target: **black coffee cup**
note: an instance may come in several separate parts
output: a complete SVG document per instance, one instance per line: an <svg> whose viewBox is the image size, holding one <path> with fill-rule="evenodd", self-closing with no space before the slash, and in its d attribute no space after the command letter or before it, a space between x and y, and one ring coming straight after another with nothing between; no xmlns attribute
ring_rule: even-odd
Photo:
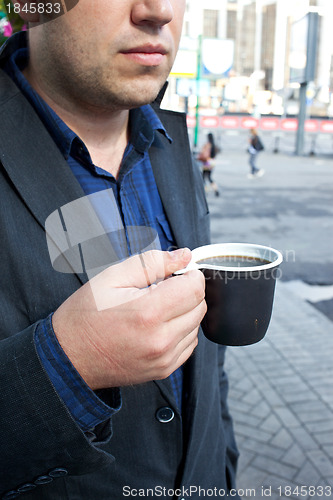
<svg viewBox="0 0 333 500"><path fill-rule="evenodd" d="M192 260L185 270L196 269L201 269L206 279L206 292L207 312L202 322L203 332L208 339L219 344L231 346L238 346L254 344L262 339L266 334L271 318L276 280L278 276L278 267L283 259L280 252L272 248L255 244L241 243L211 244L192 250Z"/></svg>

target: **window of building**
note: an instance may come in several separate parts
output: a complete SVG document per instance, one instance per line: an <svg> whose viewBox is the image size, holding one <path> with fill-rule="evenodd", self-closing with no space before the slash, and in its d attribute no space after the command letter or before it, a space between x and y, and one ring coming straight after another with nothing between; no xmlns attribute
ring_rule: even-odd
<svg viewBox="0 0 333 500"><path fill-rule="evenodd" d="M203 36L209 38L216 38L218 34L218 11L216 10L211 10L205 9L203 12Z"/></svg>

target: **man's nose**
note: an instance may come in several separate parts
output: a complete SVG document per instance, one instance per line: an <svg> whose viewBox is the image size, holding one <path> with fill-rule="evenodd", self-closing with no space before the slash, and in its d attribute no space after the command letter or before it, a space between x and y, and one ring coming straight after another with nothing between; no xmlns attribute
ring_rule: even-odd
<svg viewBox="0 0 333 500"><path fill-rule="evenodd" d="M162 26L166 24L170 23L173 18L174 13L170 0L136 0L132 9L132 22L137 25L147 25Z"/></svg>

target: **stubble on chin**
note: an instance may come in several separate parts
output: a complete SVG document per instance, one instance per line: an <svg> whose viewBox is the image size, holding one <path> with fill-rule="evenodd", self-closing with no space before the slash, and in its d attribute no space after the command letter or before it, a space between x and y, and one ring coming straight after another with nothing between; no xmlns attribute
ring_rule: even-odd
<svg viewBox="0 0 333 500"><path fill-rule="evenodd" d="M113 96L113 104L122 108L123 109L131 109L139 107L148 104L152 103L157 97L159 93L165 82L157 87L155 84L153 88L149 88L140 86L134 86L134 88L129 91L123 91L119 96Z"/></svg>
<svg viewBox="0 0 333 500"><path fill-rule="evenodd" d="M134 77L125 78L123 75L118 78L114 75L110 75L110 79L114 78L113 81L105 81L104 89L100 89L100 102L107 107L117 109L132 109L154 102L167 79L169 72L164 72L160 74L151 70Z"/></svg>

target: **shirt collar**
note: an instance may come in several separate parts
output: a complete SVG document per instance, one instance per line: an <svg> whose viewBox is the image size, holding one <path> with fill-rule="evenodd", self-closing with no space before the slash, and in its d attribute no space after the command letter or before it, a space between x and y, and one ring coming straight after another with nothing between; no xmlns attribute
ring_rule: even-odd
<svg viewBox="0 0 333 500"><path fill-rule="evenodd" d="M66 160L71 153L73 147L77 147L78 142L84 145L82 141L61 119L53 110L39 95L32 87L22 72L27 64L29 55L27 47L24 47L24 43L16 37L16 42L17 46L16 50L11 49L11 54L5 64L4 69L14 81L33 106L64 156ZM130 111L130 122L131 132L130 145L139 152L143 153L148 150L154 139L155 131L162 133L172 142L171 138L157 115L150 105L145 105Z"/></svg>

